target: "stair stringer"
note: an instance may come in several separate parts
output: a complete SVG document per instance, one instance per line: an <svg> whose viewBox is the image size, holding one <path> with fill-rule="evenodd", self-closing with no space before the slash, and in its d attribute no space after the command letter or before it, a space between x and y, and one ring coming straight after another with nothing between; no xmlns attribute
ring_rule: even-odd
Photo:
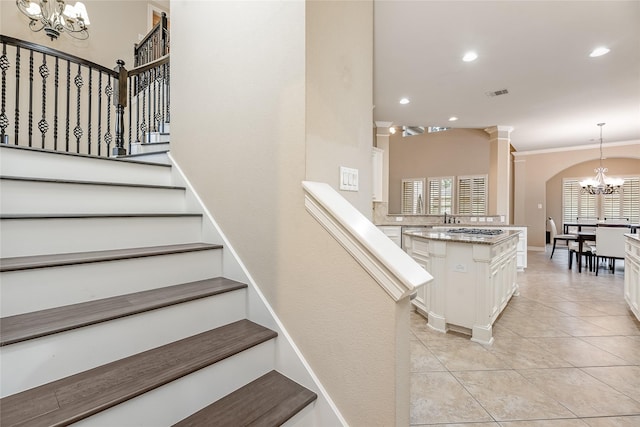
<svg viewBox="0 0 640 427"><path fill-rule="evenodd" d="M198 212L203 214L203 240L220 242L223 246L222 265L224 277L247 284L247 318L277 332L275 366L278 371L307 388L317 393L318 397L314 403L309 405L285 424L287 426L321 427L334 426L347 426L348 424L300 351L260 289L256 282L211 214L171 154L168 152L174 184L186 187L186 209L191 212Z"/></svg>

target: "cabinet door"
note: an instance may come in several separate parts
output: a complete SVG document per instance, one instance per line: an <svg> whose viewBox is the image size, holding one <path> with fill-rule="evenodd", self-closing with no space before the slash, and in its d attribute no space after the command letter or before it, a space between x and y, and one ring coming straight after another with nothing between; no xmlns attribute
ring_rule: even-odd
<svg viewBox="0 0 640 427"><path fill-rule="evenodd" d="M373 186L372 184L373 192L373 201L383 201L383 158L384 150L374 147L373 148L372 155L373 169L372 167Z"/></svg>

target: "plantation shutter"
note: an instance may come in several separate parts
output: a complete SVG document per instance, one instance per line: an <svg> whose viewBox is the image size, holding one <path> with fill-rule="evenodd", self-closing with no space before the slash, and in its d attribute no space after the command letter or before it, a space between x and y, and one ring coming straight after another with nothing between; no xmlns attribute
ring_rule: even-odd
<svg viewBox="0 0 640 427"><path fill-rule="evenodd" d="M428 186L429 190L428 201L428 210L429 214L437 215L447 213L452 213L453 203L453 177L434 177L428 179Z"/></svg>
<svg viewBox="0 0 640 427"><path fill-rule="evenodd" d="M573 179L565 179L563 182L562 194L563 218L563 223L570 222L574 222L579 215L579 208L580 186L577 180Z"/></svg>
<svg viewBox="0 0 640 427"><path fill-rule="evenodd" d="M618 218L622 217L622 212L621 195L622 194L618 193L603 195L602 203L603 205L603 214L604 218Z"/></svg>
<svg viewBox="0 0 640 427"><path fill-rule="evenodd" d="M424 213L424 179L402 179L402 189L401 210L402 214L420 214Z"/></svg>
<svg viewBox="0 0 640 427"><path fill-rule="evenodd" d="M640 223L640 177L632 177L630 178L626 178L622 189L622 217L629 218L630 222L635 224Z"/></svg>
<svg viewBox="0 0 640 427"><path fill-rule="evenodd" d="M428 206L429 214L435 215L440 213L440 181L436 179L431 179L430 177L429 182L429 195Z"/></svg>
<svg viewBox="0 0 640 427"><path fill-rule="evenodd" d="M463 176L458 178L458 208L457 210L458 214L469 215L485 215L487 211L487 193L486 176Z"/></svg>

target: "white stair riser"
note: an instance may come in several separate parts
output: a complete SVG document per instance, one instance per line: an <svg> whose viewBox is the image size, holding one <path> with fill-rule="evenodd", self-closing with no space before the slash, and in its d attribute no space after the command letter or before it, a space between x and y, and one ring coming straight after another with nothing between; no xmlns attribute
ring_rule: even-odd
<svg viewBox="0 0 640 427"><path fill-rule="evenodd" d="M7 272L0 273L0 309L3 317L18 314L141 291L172 285L222 276L222 250L207 250L194 252L78 265Z"/></svg>
<svg viewBox="0 0 640 427"><path fill-rule="evenodd" d="M128 159L135 162L142 162L162 164L171 164L167 152L163 151L159 152L144 153L141 155L130 157Z"/></svg>
<svg viewBox="0 0 640 427"><path fill-rule="evenodd" d="M148 165L141 165L137 163L95 158L82 157L63 154L57 154L9 148L0 149L0 169L3 176L16 176L38 178L49 178L73 180L87 180L103 182L133 183L142 184L171 185L171 167Z"/></svg>
<svg viewBox="0 0 640 427"><path fill-rule="evenodd" d="M331 425L330 423L317 423L317 413L320 412L316 410L317 401L315 401L305 407L298 413L293 417L283 424L282 423L281 427L320 427L324 426Z"/></svg>
<svg viewBox="0 0 640 427"><path fill-rule="evenodd" d="M269 372L273 367L275 356L273 339L203 369L132 399L77 423L73 426L109 427L118 426L147 426L152 427L172 425L204 407Z"/></svg>
<svg viewBox="0 0 640 427"><path fill-rule="evenodd" d="M188 243L200 241L202 234L202 218L197 216L187 217L125 217L30 219L0 219L0 257L8 257L104 250Z"/></svg>
<svg viewBox="0 0 640 427"><path fill-rule="evenodd" d="M145 138L145 142L148 143L165 143L170 141L170 136L168 133L154 132L150 132L146 134Z"/></svg>
<svg viewBox="0 0 640 427"><path fill-rule="evenodd" d="M134 154L138 154L160 152L166 152L169 148L169 142L162 142L160 143L136 143L132 144L129 154L133 155Z"/></svg>
<svg viewBox="0 0 640 427"><path fill-rule="evenodd" d="M1 208L3 214L40 213L163 213L185 212L185 202L184 191L177 189L114 186L25 181L1 180L0 187Z"/></svg>
<svg viewBox="0 0 640 427"><path fill-rule="evenodd" d="M2 373L0 389L3 397L15 393L123 358L245 318L245 289L226 293L89 326L11 345L0 348L0 368Z"/></svg>

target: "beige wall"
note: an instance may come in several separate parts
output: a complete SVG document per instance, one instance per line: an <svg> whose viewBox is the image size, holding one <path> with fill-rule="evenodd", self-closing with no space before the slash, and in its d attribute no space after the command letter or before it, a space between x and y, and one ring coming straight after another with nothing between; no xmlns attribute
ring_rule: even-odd
<svg viewBox="0 0 640 427"><path fill-rule="evenodd" d="M155 2L143 1L83 0L90 18L89 37L86 41L79 41L63 34L57 39L52 41L43 31L33 33L28 26L29 19L18 10L14 1L8 0L1 0L0 5L0 32L8 36L39 44L84 58L109 68L115 67L117 59L124 59L127 68L133 68L133 48L138 39L138 34L147 34L147 22L148 4Z"/></svg>
<svg viewBox="0 0 640 427"><path fill-rule="evenodd" d="M344 195L365 214L370 216L370 180L372 72L372 2L302 2L280 1L258 2L224 2L176 1L172 3L172 153L326 389L350 425L407 425L409 408L408 379L408 300L396 306L379 286L305 210L301 180L323 180L336 187L339 165L360 168L361 192ZM207 25L193 26L193 21L206 14L209 18Z"/></svg>
<svg viewBox="0 0 640 427"><path fill-rule="evenodd" d="M389 198L388 213L399 213L401 209L401 183L403 178L418 178L483 174L489 174L490 158L489 134L480 129L453 129L448 131L436 133L426 133L403 138L400 131L389 137Z"/></svg>
<svg viewBox="0 0 640 427"><path fill-rule="evenodd" d="M514 195L515 200L514 213L514 223L528 226L528 243L530 247L543 248L545 244L546 218L551 215L559 225L561 216L561 201L557 192L552 183L548 184L548 180L558 180L565 176L575 176L579 174L586 177L594 176L593 170L600 155L598 144L566 150L544 150L530 152L514 153L515 184ZM640 174L640 166L638 160L632 161L624 161L619 159L640 159L640 141L633 141L628 143L604 144L603 150L606 157L605 166L610 167L612 174ZM547 195L547 188L551 188L553 192Z"/></svg>
<svg viewBox="0 0 640 427"><path fill-rule="evenodd" d="M307 180L325 182L339 189L339 166L359 169L359 192L344 192L340 193L366 216L371 218L372 194L372 149L373 144L371 107L373 103L372 89L373 81L372 65L373 57L372 36L374 24L366 19L374 13L357 1L307 1L306 71L307 169ZM355 23L348 20L363 14L362 22ZM345 29L352 25L356 25L350 34L345 34ZM366 111L364 105L370 105Z"/></svg>

